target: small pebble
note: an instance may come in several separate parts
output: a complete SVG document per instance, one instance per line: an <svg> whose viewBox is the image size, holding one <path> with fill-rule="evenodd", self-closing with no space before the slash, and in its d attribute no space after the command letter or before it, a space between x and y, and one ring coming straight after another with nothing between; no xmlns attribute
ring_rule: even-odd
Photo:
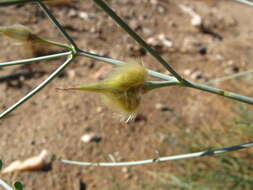
<svg viewBox="0 0 253 190"><path fill-rule="evenodd" d="M97 135L94 133L87 133L89 134L85 134L81 137L81 141L85 143L96 142L100 142L102 139L102 137Z"/></svg>
<svg viewBox="0 0 253 190"><path fill-rule="evenodd" d="M157 103L156 105L155 103L155 108L163 112L169 112L173 111L171 108L167 107L163 104L159 103Z"/></svg>

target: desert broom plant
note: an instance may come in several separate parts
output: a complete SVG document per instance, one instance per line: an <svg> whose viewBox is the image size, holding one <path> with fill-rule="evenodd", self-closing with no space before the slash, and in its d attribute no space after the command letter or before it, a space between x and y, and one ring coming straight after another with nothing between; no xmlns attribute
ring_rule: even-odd
<svg viewBox="0 0 253 190"><path fill-rule="evenodd" d="M9 66L19 64L24 64L39 61L53 59L60 57L66 57L66 61L52 73L49 77L16 103L0 114L0 119L4 118L8 114L16 109L23 103L30 99L30 98L41 90L57 76L72 62L79 56L83 56L105 62L110 64L123 66L128 63L114 59L93 54L80 49L68 34L43 2L39 0L0 0L0 6L6 6L33 2L39 6L61 33L68 43L68 45L49 41L43 41L50 45L55 45L64 48L66 51L62 53L35 58L14 61L2 63L0 63L0 66ZM193 88L222 96L228 98L249 104L253 104L253 98L230 92L219 89L206 85L193 82L185 79L178 73L152 48L136 33L102 0L92 0L101 8L125 31L145 49L162 65L174 76L170 76L151 70L145 70L150 76L162 79L162 81L145 81L145 85L142 84L143 91L147 92L158 88L172 86L177 86ZM217 154L249 147L253 146L253 142L243 144L220 149L180 155L165 157L161 157L148 160L130 162L116 163L82 163L71 161L62 161L66 163L84 165L109 166L122 166L144 164L173 160L183 159ZM118 78L119 77L111 78L117 82ZM13 32L16 30L12 29L7 32ZM240 2L246 3L246 1L240 0ZM125 78L126 82L131 78ZM6 26L6 28L11 29Z"/></svg>

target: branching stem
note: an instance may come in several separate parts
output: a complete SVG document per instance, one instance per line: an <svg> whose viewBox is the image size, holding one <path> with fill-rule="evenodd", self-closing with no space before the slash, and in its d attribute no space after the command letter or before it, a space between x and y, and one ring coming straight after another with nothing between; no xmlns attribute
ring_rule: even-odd
<svg viewBox="0 0 253 190"><path fill-rule="evenodd" d="M17 102L2 113L0 115L0 119L4 118L5 116L18 107L33 96L41 90L50 82L56 77L59 75L62 70L64 70L73 59L73 57L71 54L68 59L59 67L44 81L41 83L39 85L26 95Z"/></svg>

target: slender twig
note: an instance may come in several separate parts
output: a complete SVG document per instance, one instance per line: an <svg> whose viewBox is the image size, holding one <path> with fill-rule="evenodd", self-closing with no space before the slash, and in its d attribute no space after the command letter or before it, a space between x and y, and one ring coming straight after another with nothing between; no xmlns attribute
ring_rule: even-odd
<svg viewBox="0 0 253 190"><path fill-rule="evenodd" d="M176 80L166 81L150 81L146 82L146 88L148 91L153 90L159 88L171 86L180 85L177 79L175 77L174 79Z"/></svg>
<svg viewBox="0 0 253 190"><path fill-rule="evenodd" d="M187 83L187 81L180 76L162 57L152 48L136 33L115 13L107 4L102 1L104 0L93 0L96 4L104 10L107 14L111 16L114 21L119 25L135 40L146 50L154 57L170 72L181 82Z"/></svg>
<svg viewBox="0 0 253 190"><path fill-rule="evenodd" d="M253 105L253 98L245 96L231 92L223 90L209 86L202 84L191 82L190 81L191 85L185 85L182 87L187 87L196 89L219 95L227 98L232 99L249 104ZM175 79L165 82L167 81L158 81L148 82L147 84L151 86L149 87L148 85L147 88L148 90L152 90L158 88L175 85L182 86L182 84L178 81Z"/></svg>
<svg viewBox="0 0 253 190"><path fill-rule="evenodd" d="M242 144L234 146L227 147L219 149L212 150L199 152L186 154L182 154L173 156L160 157L146 160L135 161L123 162L83 162L66 160L62 160L63 163L75 165L86 166L95 166L108 167L127 166L140 165L156 163L161 162L176 160L186 159L199 157L206 156L214 155L223 153L237 150L251 147L253 146L253 142L249 142L249 143Z"/></svg>
<svg viewBox="0 0 253 190"><path fill-rule="evenodd" d="M39 0L37 1L39 5L43 11L48 17L51 21L57 28L68 42L74 47L74 50L78 49L77 48L77 46L75 42L74 41L63 28L61 25L52 14L48 8L44 5L44 3Z"/></svg>
<svg viewBox="0 0 253 190"><path fill-rule="evenodd" d="M77 51L77 55L82 56L83 56L94 59L100 61L101 61L114 65L120 65L125 64L127 63L119 60L118 60L102 56L101 56L91 53L78 49ZM168 81L175 80L179 81L174 77L170 76L151 70L148 70L149 75L157 78L162 79Z"/></svg>
<svg viewBox="0 0 253 190"><path fill-rule="evenodd" d="M64 48L64 49L72 51L72 47L71 47L68 45L67 45L60 43L52 41L46 40L43 39L43 42L41 43L53 45Z"/></svg>
<svg viewBox="0 0 253 190"><path fill-rule="evenodd" d="M238 2L240 3L247 4L245 5L253 6L253 2L245 0L233 0Z"/></svg>
<svg viewBox="0 0 253 190"><path fill-rule="evenodd" d="M35 88L25 96L22 98L17 102L2 113L0 115L0 119L1 119L18 107L22 104L29 99L43 88L57 76L58 76L61 71L66 67L67 67L69 63L73 60L73 56L72 55L60 66L45 80L41 83Z"/></svg>
<svg viewBox="0 0 253 190"><path fill-rule="evenodd" d="M1 185L4 189L9 190L15 190L5 182L4 181L0 179L0 187Z"/></svg>
<svg viewBox="0 0 253 190"><path fill-rule="evenodd" d="M253 73L253 69L252 69L245 71L241 72L231 75L215 79L209 81L204 84L211 84L220 82L224 81L229 80L243 76Z"/></svg>
<svg viewBox="0 0 253 190"><path fill-rule="evenodd" d="M0 67L3 67L10 66L23 64L37 62L46 60L55 59L61 57L70 55L72 52L69 51L69 52L60 53L51 55L44 56L33 58L25 59L21 60L13 61L8 62L0 63Z"/></svg>
<svg viewBox="0 0 253 190"><path fill-rule="evenodd" d="M110 64L117 65L121 65L127 63L119 60L118 60L107 57L102 56L92 53L90 53L86 51L79 49L77 51L77 55L82 56L83 56L94 59L96 60L105 62Z"/></svg>
<svg viewBox="0 0 253 190"><path fill-rule="evenodd" d="M215 94L220 95L224 97L232 99L249 104L253 105L253 98L245 96L242 96L242 95L227 91L216 88L202 84L196 83L191 82L191 85L189 86L185 86L188 87L198 89L204 91L210 92Z"/></svg>

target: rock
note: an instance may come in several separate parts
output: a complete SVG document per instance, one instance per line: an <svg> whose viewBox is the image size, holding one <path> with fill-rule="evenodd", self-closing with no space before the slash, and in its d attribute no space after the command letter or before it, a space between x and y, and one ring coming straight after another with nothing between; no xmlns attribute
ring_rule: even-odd
<svg viewBox="0 0 253 190"><path fill-rule="evenodd" d="M233 74L238 73L240 69L239 68L238 66L234 65L233 65L228 68L224 70L224 73L230 75L228 74Z"/></svg>
<svg viewBox="0 0 253 190"><path fill-rule="evenodd" d="M201 42L197 39L193 37L186 37L183 41L182 47L180 48L181 52L186 53L198 53L202 55L205 55L207 52L207 47Z"/></svg>
<svg viewBox="0 0 253 190"><path fill-rule="evenodd" d="M174 111L172 109L168 107L163 104L159 103L157 103L156 105L155 103L155 108L163 112L169 112Z"/></svg>
<svg viewBox="0 0 253 190"><path fill-rule="evenodd" d="M147 43L153 46L155 46L159 45L159 40L158 39L154 37L151 37L147 39Z"/></svg>
<svg viewBox="0 0 253 190"><path fill-rule="evenodd" d="M83 12L79 12L78 15L81 19L88 20L89 18L89 17L88 13L81 11Z"/></svg>
<svg viewBox="0 0 253 190"><path fill-rule="evenodd" d="M161 33L163 34L156 35L158 36L151 37L147 39L147 43L150 45L159 52L162 53L165 49L170 48L174 47L173 46L173 42L166 37L165 34Z"/></svg>
<svg viewBox="0 0 253 190"><path fill-rule="evenodd" d="M81 137L81 141L85 143L96 142L100 142L102 139L102 137L98 135L97 135L94 133L87 133L89 134L85 134Z"/></svg>
<svg viewBox="0 0 253 190"><path fill-rule="evenodd" d="M193 9L184 5L179 5L180 9L187 14L191 16L191 25L197 27L201 26L202 24L202 20L201 16L196 13Z"/></svg>
<svg viewBox="0 0 253 190"><path fill-rule="evenodd" d="M2 173L10 173L18 171L31 171L40 170L44 169L50 165L53 159L53 155L46 150L44 150L37 156L35 156L22 161L19 160L15 161L8 166L2 170Z"/></svg>
<svg viewBox="0 0 253 190"><path fill-rule="evenodd" d="M150 0L150 3L154 5L157 5L158 4L158 0Z"/></svg>
<svg viewBox="0 0 253 190"><path fill-rule="evenodd" d="M188 76L193 72L189 69L187 69L183 71L183 74L187 76Z"/></svg>
<svg viewBox="0 0 253 190"><path fill-rule="evenodd" d="M158 38L163 44L165 46L169 48L173 47L173 42L167 38L164 34L160 34L159 33Z"/></svg>
<svg viewBox="0 0 253 190"><path fill-rule="evenodd" d="M102 112L103 108L101 107L97 107L96 110L98 113Z"/></svg>
<svg viewBox="0 0 253 190"><path fill-rule="evenodd" d="M166 11L165 7L161 6L158 6L157 9L160 14L164 14Z"/></svg>
<svg viewBox="0 0 253 190"><path fill-rule="evenodd" d="M78 16L77 11L74 9L70 9L68 13L68 17L69 17L73 18Z"/></svg>
<svg viewBox="0 0 253 190"><path fill-rule="evenodd" d="M153 31L151 29L144 27L143 26L142 31L146 36L152 35L153 33Z"/></svg>
<svg viewBox="0 0 253 190"><path fill-rule="evenodd" d="M87 188L86 184L79 178L75 180L74 186L74 190L86 190Z"/></svg>
<svg viewBox="0 0 253 190"><path fill-rule="evenodd" d="M136 20L132 20L129 22L129 26L135 31L142 29L141 23L140 25L139 22Z"/></svg>
<svg viewBox="0 0 253 190"><path fill-rule="evenodd" d="M68 70L67 73L68 78L72 79L75 78L76 74L75 70Z"/></svg>
<svg viewBox="0 0 253 190"><path fill-rule="evenodd" d="M201 72L200 71L196 71L194 72L189 76L193 79L196 80L200 80L207 81L208 79L208 77Z"/></svg>
<svg viewBox="0 0 253 190"><path fill-rule="evenodd" d="M128 171L130 170L126 167L122 167L121 171L124 173L130 172Z"/></svg>

